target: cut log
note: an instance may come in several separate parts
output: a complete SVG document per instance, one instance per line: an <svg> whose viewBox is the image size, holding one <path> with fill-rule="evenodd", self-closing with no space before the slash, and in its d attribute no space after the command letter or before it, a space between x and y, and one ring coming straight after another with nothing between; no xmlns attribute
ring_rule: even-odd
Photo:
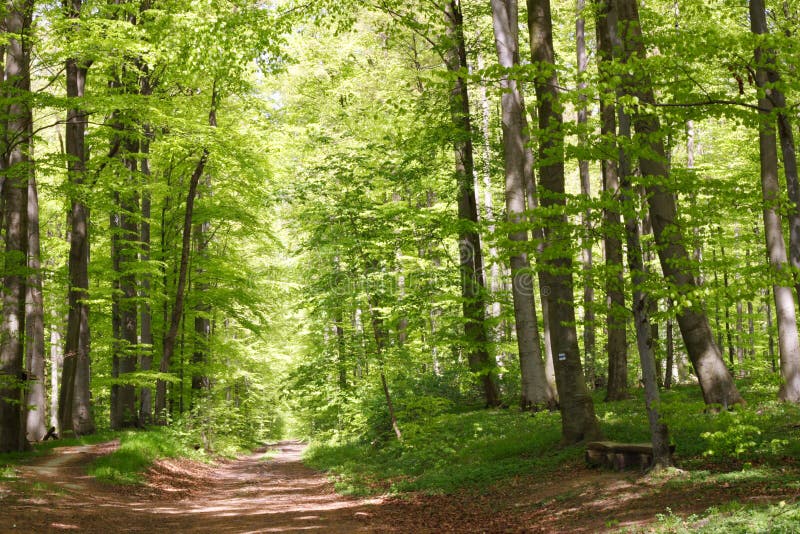
<svg viewBox="0 0 800 534"><path fill-rule="evenodd" d="M588 466L609 468L618 471L629 469L637 469L643 472L650 468L653 462L653 448L651 443L623 443L608 441L587 442L585 457ZM670 447L670 455L674 452L675 446L673 443Z"/></svg>

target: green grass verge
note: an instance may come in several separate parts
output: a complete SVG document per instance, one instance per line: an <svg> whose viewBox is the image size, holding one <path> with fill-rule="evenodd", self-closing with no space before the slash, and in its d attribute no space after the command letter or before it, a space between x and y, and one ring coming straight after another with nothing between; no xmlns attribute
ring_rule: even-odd
<svg viewBox="0 0 800 534"><path fill-rule="evenodd" d="M312 441L303 460L312 467L330 472L336 481L338 490L349 494L398 493L410 491L449 493L464 488L476 489L513 476L535 473L545 475L581 458L583 447L560 447L560 413L532 414L510 410L481 410L464 413L448 413L399 422L405 436L402 443L392 440L375 444L342 440ZM663 393L660 408L669 426L672 440L676 445L676 458L680 467L694 471L695 475L678 479L674 484L691 484L721 476L755 477L766 482L785 484L784 466L796 471L800 464L800 407L774 401L774 389L743 381L740 386L749 405L726 412L707 411L697 386L682 386ZM595 399L596 411L607 439L629 442L650 441L641 390L632 390L632 399L604 404L599 392Z"/></svg>
<svg viewBox="0 0 800 534"><path fill-rule="evenodd" d="M89 474L103 481L118 484L137 484L142 482L144 473L151 464L159 459L180 457L206 461L209 457L201 450L195 450L192 440L178 430L168 427L156 427L145 431L126 431L118 434L120 445L118 449L111 454L100 457L92 463L89 469Z"/></svg>
<svg viewBox="0 0 800 534"><path fill-rule="evenodd" d="M771 505L752 505L742 504L737 501L733 501L722 506L709 508L704 514L685 517L668 512L657 516L657 521L648 531L658 533L674 533L678 534L699 533L705 534L758 533L783 534L796 533L800 524L800 504L796 503L790 504L783 502Z"/></svg>
<svg viewBox="0 0 800 534"><path fill-rule="evenodd" d="M403 443L389 442L380 447L366 444L329 442L325 443L313 442L304 455L305 463L315 468L329 471L337 476L337 490L352 494L366 494L385 491L398 492L422 490L434 493L451 492L463 487L475 487L520 474L554 469L567 460L579 457L582 451L578 448L559 448L560 424L559 414L545 412L533 415L506 410L484 410L466 413L445 414L420 422L403 424L404 439Z"/></svg>

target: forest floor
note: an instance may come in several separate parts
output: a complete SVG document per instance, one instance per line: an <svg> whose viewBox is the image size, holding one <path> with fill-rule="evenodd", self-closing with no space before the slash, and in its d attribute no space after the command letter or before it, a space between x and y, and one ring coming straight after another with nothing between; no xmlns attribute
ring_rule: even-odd
<svg viewBox="0 0 800 534"><path fill-rule="evenodd" d="M118 442L55 448L51 454L16 464L13 476L0 477L0 532L217 532L426 532L553 532L648 531L659 514L684 517L730 503L796 502L800 497L798 486L766 484L756 478L736 480L723 484L698 481L674 484L674 477L686 477L678 473L656 479L633 473L620 473L589 469L577 462L563 475L540 478L525 475L490 487L448 495L413 494L402 497L358 498L338 495L326 475L304 466L300 460L304 444L286 440L253 454L211 465L185 460L161 460L149 470L145 485L114 485L97 481L86 474L88 465L95 459L116 449ZM704 520L696 518L694 526L702 526Z"/></svg>

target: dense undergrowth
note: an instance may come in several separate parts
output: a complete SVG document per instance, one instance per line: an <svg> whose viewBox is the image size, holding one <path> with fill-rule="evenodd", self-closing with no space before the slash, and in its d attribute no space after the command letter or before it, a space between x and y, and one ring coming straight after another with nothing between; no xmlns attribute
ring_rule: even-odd
<svg viewBox="0 0 800 534"><path fill-rule="evenodd" d="M401 443L384 435L371 440L324 436L313 441L305 456L307 464L334 474L339 490L357 494L416 491L447 493L463 488L478 488L513 476L536 473L550 474L582 460L582 447L559 447L560 417L558 412L522 413L515 409L441 413L430 416L420 413L412 420L400 421L404 438ZM717 413L707 410L697 386L682 386L663 393L660 407L670 428L678 466L702 478L716 477L723 473L745 472L762 477L780 477L781 469L797 467L800 460L800 408L775 401L772 387L743 381L740 385L749 402L746 406ZM597 393L595 406L606 438L617 441L646 442L649 438L641 391L634 391L631 399L612 403L602 402L601 391Z"/></svg>

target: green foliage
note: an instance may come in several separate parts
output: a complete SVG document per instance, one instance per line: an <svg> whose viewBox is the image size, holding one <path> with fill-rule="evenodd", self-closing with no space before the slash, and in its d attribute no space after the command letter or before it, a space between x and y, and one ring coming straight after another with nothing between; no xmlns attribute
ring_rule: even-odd
<svg viewBox="0 0 800 534"><path fill-rule="evenodd" d="M337 478L337 488L345 492L361 494L379 491L402 492L406 491L451 492L464 487L476 487L512 476L533 472L549 472L566 461L576 459L582 452L577 448L558 449L560 426L558 415L546 412L533 415L504 410L443 414L403 425L404 439L402 443L395 441L379 445L353 441L314 441L307 451L305 461L313 467L330 471Z"/></svg>
<svg viewBox="0 0 800 534"><path fill-rule="evenodd" d="M800 520L800 505L796 503L787 503L783 501L777 504L764 505L742 504L737 501L733 501L723 506L710 508L707 512L699 515L694 514L685 518L668 510L666 514L657 514L658 521L651 532L722 534L731 532L744 533L759 533L763 532L778 533L787 533L796 532L796 526Z"/></svg>
<svg viewBox="0 0 800 534"><path fill-rule="evenodd" d="M89 467L89 474L101 480L116 484L136 484L142 482L145 471L157 460L165 458L173 458L180 457L198 460L209 459L201 449L196 449L198 443L195 434L182 429L178 426L159 427L146 431L129 431L119 434L120 444L118 449L110 454L99 458Z"/></svg>
<svg viewBox="0 0 800 534"><path fill-rule="evenodd" d="M340 490L356 493L423 491L436 493L481 486L526 473L547 474L556 470L563 471L582 456L582 447L559 448L560 420L557 413L543 412L531 415L509 410L481 410L423 415L417 411L412 419L399 419L404 438L402 442L392 439L373 441L365 440L372 434L320 433L308 449L305 459L310 466L329 471L334 477ZM782 483L786 476L781 470L789 458L796 458L800 444L795 422L800 414L795 406L775 402L768 396L759 403L730 412L713 413L707 410L696 386L681 386L663 393L660 408L670 429L670 436L676 447L676 461L681 468L698 470L685 479L676 479L675 484L701 483L720 484L736 479L756 483ZM598 393L596 409L607 439L626 442L647 442L650 438L642 397L611 403L602 403ZM758 383L743 390L749 398L759 399Z"/></svg>

